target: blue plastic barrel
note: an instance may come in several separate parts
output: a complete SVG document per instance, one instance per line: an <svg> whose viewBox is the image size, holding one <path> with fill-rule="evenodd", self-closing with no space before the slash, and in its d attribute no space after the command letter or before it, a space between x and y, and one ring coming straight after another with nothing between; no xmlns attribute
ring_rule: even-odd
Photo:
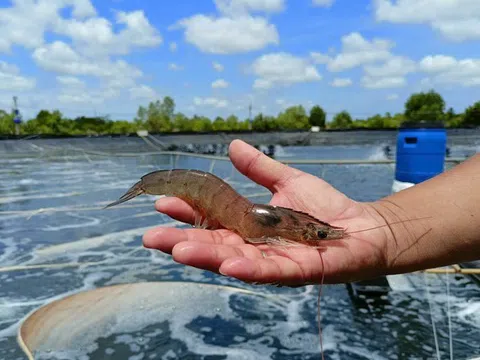
<svg viewBox="0 0 480 360"><path fill-rule="evenodd" d="M445 128L441 125L437 124L427 124L422 123L411 125L403 125L399 130L397 137L396 162L395 180L402 182L417 184L433 177L443 172L445 162L447 137Z"/></svg>

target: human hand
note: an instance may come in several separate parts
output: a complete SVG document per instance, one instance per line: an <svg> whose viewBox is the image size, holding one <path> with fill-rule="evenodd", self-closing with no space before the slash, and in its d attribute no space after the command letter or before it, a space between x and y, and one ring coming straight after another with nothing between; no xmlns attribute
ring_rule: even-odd
<svg viewBox="0 0 480 360"><path fill-rule="evenodd" d="M243 174L268 189L274 194L269 204L286 207L305 212L332 225L345 227L351 232L380 226L384 226L374 230L352 234L346 239L322 241L323 249L317 249L306 247L278 247L261 244L250 244L234 233L225 229L211 230L191 228L187 229L157 227L146 232L143 241L145 247L159 250L172 255L174 260L183 264L211 271L236 278L246 282L265 283L274 283L293 286L320 282L324 273L324 283L345 282L374 277L384 273L387 269L388 241L389 237L384 218L373 203L355 202L319 178L276 161L242 141L236 140L230 144L229 152L232 163ZM194 211L186 202L174 197L166 197L156 201L155 206L158 211L164 213L177 220L194 224Z"/></svg>

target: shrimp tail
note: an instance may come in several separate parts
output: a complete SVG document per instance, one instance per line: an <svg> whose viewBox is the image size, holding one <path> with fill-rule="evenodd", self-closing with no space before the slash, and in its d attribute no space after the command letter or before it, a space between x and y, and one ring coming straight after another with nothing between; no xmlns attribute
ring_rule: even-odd
<svg viewBox="0 0 480 360"><path fill-rule="evenodd" d="M104 209L114 206L132 199L140 195L145 193L145 191L143 187L143 183L144 182L140 181L135 184L122 196L117 200L105 206Z"/></svg>

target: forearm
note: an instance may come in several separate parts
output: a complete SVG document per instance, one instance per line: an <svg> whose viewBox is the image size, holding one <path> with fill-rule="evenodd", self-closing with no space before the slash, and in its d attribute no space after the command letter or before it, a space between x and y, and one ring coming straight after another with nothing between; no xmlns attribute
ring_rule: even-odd
<svg viewBox="0 0 480 360"><path fill-rule="evenodd" d="M374 203L375 210L390 223L411 219L426 218L422 220L414 220L392 225L387 229L387 252L386 257L389 273L409 272L416 270L474 260L480 260L480 153L462 163L432 179L400 192L393 194Z"/></svg>

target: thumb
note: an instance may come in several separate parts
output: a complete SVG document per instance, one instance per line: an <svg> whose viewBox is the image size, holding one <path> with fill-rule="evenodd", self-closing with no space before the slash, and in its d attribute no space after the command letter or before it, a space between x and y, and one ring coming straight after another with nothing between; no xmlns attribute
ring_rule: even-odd
<svg viewBox="0 0 480 360"><path fill-rule="evenodd" d="M234 166L243 174L258 184L263 186L274 192L278 191L286 182L303 174L301 171L297 170L268 157L262 152L256 149L242 140L237 139L232 141L229 147L229 155Z"/></svg>

